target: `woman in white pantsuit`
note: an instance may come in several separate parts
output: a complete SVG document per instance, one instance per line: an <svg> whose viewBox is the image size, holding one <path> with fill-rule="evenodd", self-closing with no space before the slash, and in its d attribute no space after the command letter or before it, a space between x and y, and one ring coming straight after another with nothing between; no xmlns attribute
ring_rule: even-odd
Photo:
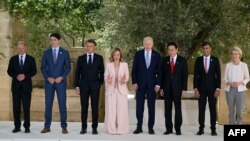
<svg viewBox="0 0 250 141"><path fill-rule="evenodd" d="M129 92L128 91L127 82L129 78L129 74L128 65L127 63L122 61L122 53L120 49L116 48L112 53L111 55L110 62L106 64L105 73L104 72L105 86L105 111L104 130L105 132L111 134L125 134L129 133L129 125L128 106L128 101L127 96Z"/></svg>
<svg viewBox="0 0 250 141"><path fill-rule="evenodd" d="M236 124L242 124L243 114L245 99L245 95L247 88L246 86L249 81L249 76L248 65L245 63L241 61L242 54L242 50L238 47L233 47L231 50L231 61L226 64L225 73L224 80L225 78L226 87L225 85L226 96L229 112L229 124L233 125Z"/></svg>

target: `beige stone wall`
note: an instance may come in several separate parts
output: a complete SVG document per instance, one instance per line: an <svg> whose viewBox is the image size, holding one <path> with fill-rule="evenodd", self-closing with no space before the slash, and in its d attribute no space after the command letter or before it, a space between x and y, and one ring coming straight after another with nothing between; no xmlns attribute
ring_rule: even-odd
<svg viewBox="0 0 250 141"><path fill-rule="evenodd" d="M1 17L0 24L0 52L3 53L6 58L1 58L0 61L0 78L1 82L0 87L0 114L0 120L8 120L12 118L12 114L10 114L12 110L10 109L12 108L11 103L11 95L10 88L11 82L9 77L7 74L7 69L11 51L10 46L11 44L9 39L7 39L7 36L11 35L12 32L11 27L11 18L8 14L7 12L2 12L0 9L0 19Z"/></svg>

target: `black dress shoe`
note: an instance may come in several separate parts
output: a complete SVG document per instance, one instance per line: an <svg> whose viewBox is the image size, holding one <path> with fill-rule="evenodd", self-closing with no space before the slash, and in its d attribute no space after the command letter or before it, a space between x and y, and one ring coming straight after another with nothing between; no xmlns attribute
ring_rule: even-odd
<svg viewBox="0 0 250 141"><path fill-rule="evenodd" d="M143 130L142 129L138 129L138 128L132 133L134 134L138 134L143 132Z"/></svg>
<svg viewBox="0 0 250 141"><path fill-rule="evenodd" d="M149 129L148 133L151 134L155 134L154 130L153 129Z"/></svg>
<svg viewBox="0 0 250 141"><path fill-rule="evenodd" d="M181 135L182 134L181 131L176 131L176 135Z"/></svg>
<svg viewBox="0 0 250 141"><path fill-rule="evenodd" d="M20 128L14 128L12 131L12 133L16 133L21 131Z"/></svg>
<svg viewBox="0 0 250 141"><path fill-rule="evenodd" d="M93 129L92 132L92 134L98 134L98 133L97 129Z"/></svg>
<svg viewBox="0 0 250 141"><path fill-rule="evenodd" d="M30 129L26 128L25 131L25 133L30 133Z"/></svg>
<svg viewBox="0 0 250 141"><path fill-rule="evenodd" d="M173 131L171 130L166 130L168 131L164 132L164 135L168 135L173 133Z"/></svg>
<svg viewBox="0 0 250 141"><path fill-rule="evenodd" d="M212 130L211 133L212 136L217 136L217 132L214 130Z"/></svg>
<svg viewBox="0 0 250 141"><path fill-rule="evenodd" d="M80 134L84 134L88 131L86 129L82 129L80 132Z"/></svg>
<svg viewBox="0 0 250 141"><path fill-rule="evenodd" d="M204 131L203 130L199 130L196 134L196 135L200 135L204 134Z"/></svg>

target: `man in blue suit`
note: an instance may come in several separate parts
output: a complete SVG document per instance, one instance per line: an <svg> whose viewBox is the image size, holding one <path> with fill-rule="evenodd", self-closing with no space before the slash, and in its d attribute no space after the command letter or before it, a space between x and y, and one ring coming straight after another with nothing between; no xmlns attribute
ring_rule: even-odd
<svg viewBox="0 0 250 141"><path fill-rule="evenodd" d="M148 113L149 117L148 122L148 133L150 134L154 134L153 125L154 127L155 117L155 106L156 94L160 90L161 72L161 59L160 54L156 51L152 49L153 47L153 39L150 37L145 37L143 41L143 43L144 49L137 52L136 52L133 63L132 72L132 83L134 88L136 92L136 108L137 126L136 130L132 133L137 134L138 134L143 132L142 128L144 107L145 97L147 97Z"/></svg>
<svg viewBox="0 0 250 141"><path fill-rule="evenodd" d="M55 93L56 90L57 95L60 113L61 125L63 134L67 134L68 133L67 128L67 122L66 124L67 118L66 96L66 79L71 69L69 52L61 47L60 48L59 41L61 38L60 34L56 33L52 33L50 36L50 40L51 48L47 49L43 54L41 65L41 70L43 75L45 79L45 122L44 127L41 133L45 133L50 132L50 129L52 117L52 110Z"/></svg>

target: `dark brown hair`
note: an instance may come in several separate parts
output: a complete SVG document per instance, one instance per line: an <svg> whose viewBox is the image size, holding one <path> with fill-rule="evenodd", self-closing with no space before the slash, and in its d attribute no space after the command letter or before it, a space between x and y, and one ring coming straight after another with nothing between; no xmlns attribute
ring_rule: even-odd
<svg viewBox="0 0 250 141"><path fill-rule="evenodd" d="M97 44L94 39L89 39L85 42L88 43L93 43L96 47Z"/></svg>
<svg viewBox="0 0 250 141"><path fill-rule="evenodd" d="M205 41L205 42L202 43L202 47L209 45L207 46L211 47L211 44L210 43Z"/></svg>
<svg viewBox="0 0 250 141"><path fill-rule="evenodd" d="M178 50L178 46L176 42L170 42L167 44L167 48L170 46L174 46L176 50L177 48Z"/></svg>
<svg viewBox="0 0 250 141"><path fill-rule="evenodd" d="M50 36L50 38L53 37L57 38L59 41L61 38L61 37L59 33L51 33Z"/></svg>

